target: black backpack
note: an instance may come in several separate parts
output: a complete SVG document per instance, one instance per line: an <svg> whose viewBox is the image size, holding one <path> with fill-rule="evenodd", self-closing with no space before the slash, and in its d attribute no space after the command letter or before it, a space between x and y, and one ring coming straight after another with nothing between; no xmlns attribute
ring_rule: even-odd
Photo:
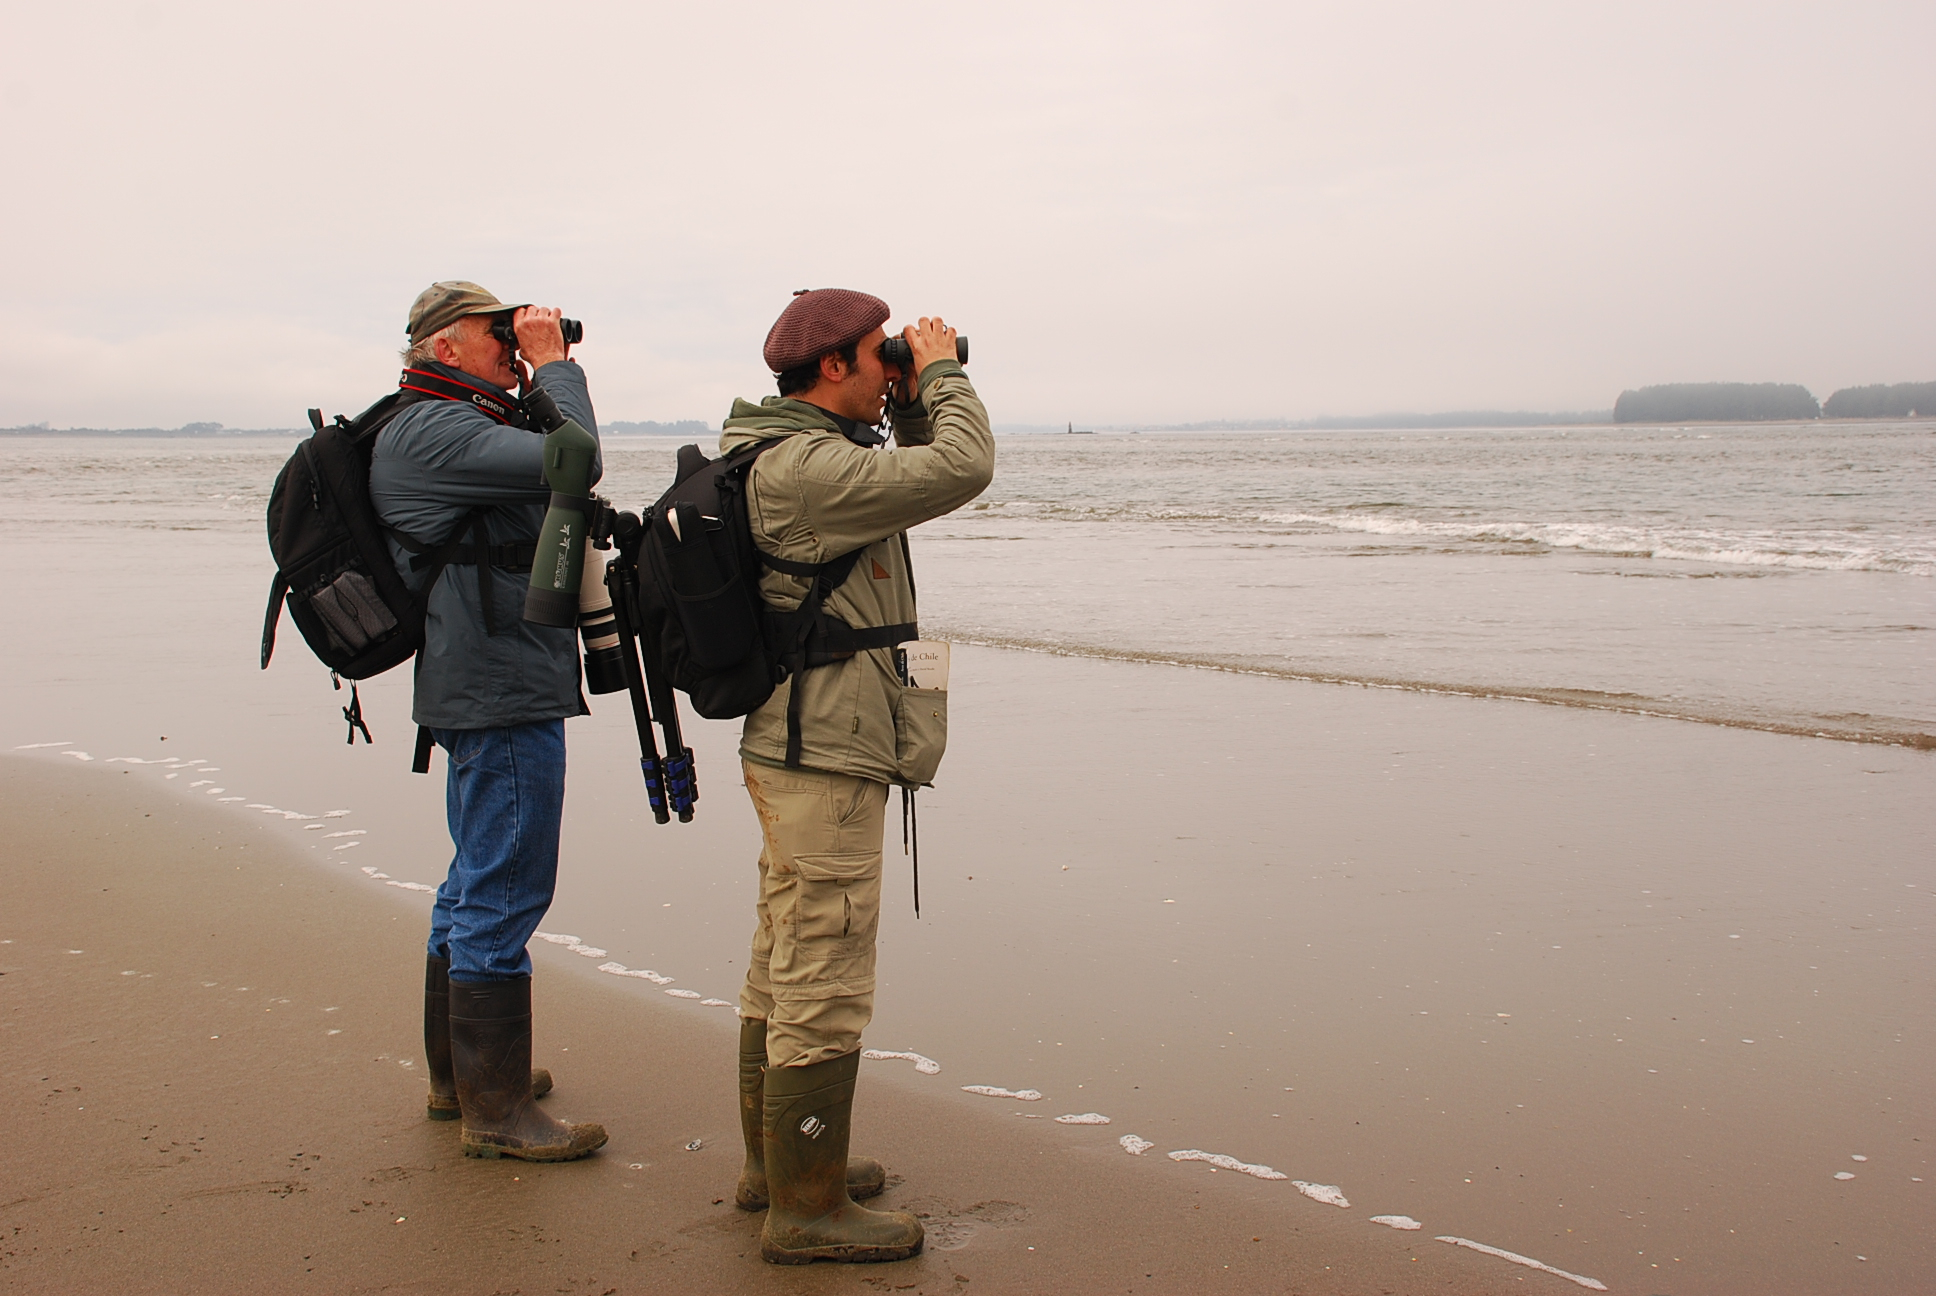
<svg viewBox="0 0 1936 1296"><path fill-rule="evenodd" d="M687 694L697 714L714 720L743 716L760 707L789 675L848 658L865 648L888 647L919 637L915 623L857 629L822 609L826 598L848 579L862 552L858 549L821 564L798 563L763 553L754 542L747 510L747 484L754 462L781 439L768 439L714 461L693 444L680 448L675 483L642 518L636 534L619 536L622 551L636 548L637 587L633 617L647 671ZM761 566L813 580L800 607L786 612L768 605L758 590ZM799 691L790 698L788 763L799 762Z"/></svg>
<svg viewBox="0 0 1936 1296"><path fill-rule="evenodd" d="M319 409L307 411L315 434L301 443L276 478L267 510L268 541L277 566L265 614L260 663L268 668L283 604L310 647L334 675L355 681L370 678L409 660L422 645L428 598L444 567L460 554L468 528L475 548L483 546L485 508L467 513L441 545L428 545L384 526L370 500L367 484L375 437L404 407L434 396L404 388L386 396L352 420L339 415L327 426ZM417 556L412 565L429 571L420 589L413 593L399 574L384 539L393 535ZM353 685L351 705L343 709L352 744L359 731L370 741ZM492 565L508 565L493 545L480 554ZM488 582L479 564L489 620Z"/></svg>

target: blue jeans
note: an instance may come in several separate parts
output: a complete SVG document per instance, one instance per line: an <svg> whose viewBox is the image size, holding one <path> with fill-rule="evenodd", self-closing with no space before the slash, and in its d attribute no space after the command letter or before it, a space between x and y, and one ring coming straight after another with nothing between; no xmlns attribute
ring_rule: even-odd
<svg viewBox="0 0 1936 1296"><path fill-rule="evenodd" d="M431 956L449 958L451 978L466 982L499 981L530 975L532 966L526 947L551 902L555 887L565 774L564 721L558 719L505 728L474 730L435 730L432 735L448 754L447 817L456 852L434 903L428 949Z"/></svg>

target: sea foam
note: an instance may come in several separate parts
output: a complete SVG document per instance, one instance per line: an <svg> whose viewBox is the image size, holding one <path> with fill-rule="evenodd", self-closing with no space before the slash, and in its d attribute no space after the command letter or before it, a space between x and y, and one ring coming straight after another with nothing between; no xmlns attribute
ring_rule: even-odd
<svg viewBox="0 0 1936 1296"><path fill-rule="evenodd" d="M1607 1287L1597 1280L1561 1270L1531 1258L1498 1248L1455 1236L1440 1236L1436 1240L1470 1249L1557 1276L1592 1290L1607 1291Z"/></svg>
<svg viewBox="0 0 1936 1296"><path fill-rule="evenodd" d="M1306 1196L1323 1203L1349 1209L1351 1205L1337 1185L1329 1185L1298 1180L1291 1180L1293 1186Z"/></svg>
<svg viewBox="0 0 1936 1296"><path fill-rule="evenodd" d="M1267 1180L1286 1180L1289 1176L1266 1165L1246 1163L1228 1155L1211 1153L1198 1149L1186 1149L1167 1153L1169 1159L1180 1162L1193 1161L1205 1162L1219 1168L1230 1170Z"/></svg>
<svg viewBox="0 0 1936 1296"><path fill-rule="evenodd" d="M967 1085L961 1087L963 1091L991 1097L1005 1098L1028 1102L1040 1101L1043 1096L1040 1092L1032 1089L1012 1090L996 1086L978 1085Z"/></svg>
<svg viewBox="0 0 1936 1296"><path fill-rule="evenodd" d="M863 1049L862 1058L870 1060L905 1060L913 1062L916 1072L931 1075L940 1073L941 1067L939 1063L918 1053L910 1051L894 1051L874 1049Z"/></svg>
<svg viewBox="0 0 1936 1296"><path fill-rule="evenodd" d="M536 932L535 938L561 946L576 954L586 957L597 958L606 958L608 950L584 944L576 935L554 933Z"/></svg>
<svg viewBox="0 0 1936 1296"><path fill-rule="evenodd" d="M658 985L670 984L675 978L664 976L652 970L644 969L630 969L618 962L609 962L600 965L597 970L608 974L646 980Z"/></svg>

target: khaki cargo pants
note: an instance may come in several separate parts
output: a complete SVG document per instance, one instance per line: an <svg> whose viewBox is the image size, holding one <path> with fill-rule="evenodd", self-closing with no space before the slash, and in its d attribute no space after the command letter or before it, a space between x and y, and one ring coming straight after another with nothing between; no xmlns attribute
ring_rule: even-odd
<svg viewBox="0 0 1936 1296"><path fill-rule="evenodd" d="M743 761L745 783L760 821L764 845L759 861L758 921L739 1007L744 1017L767 1019L768 1067L814 1064L854 1052L872 1015L881 888L886 785L859 777L807 769L784 769Z"/></svg>

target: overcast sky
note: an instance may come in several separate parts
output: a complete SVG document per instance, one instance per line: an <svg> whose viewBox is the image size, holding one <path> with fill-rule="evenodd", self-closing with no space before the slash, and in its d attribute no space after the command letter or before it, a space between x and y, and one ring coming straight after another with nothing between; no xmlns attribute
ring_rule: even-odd
<svg viewBox="0 0 1936 1296"><path fill-rule="evenodd" d="M587 324L583 360L602 419L720 419L732 397L773 390L758 355L766 330L795 287L849 286L885 296L900 322L938 311L974 339L972 372L998 423L1100 424L1414 410L1607 408L1622 387L1679 380L1798 381L1822 396L1841 384L1936 379L1936 3L1906 3L1052 3L421 3L4 3L0 424L297 426L307 405L353 412L391 387L407 304L431 279L474 278L504 298L553 303Z"/></svg>

